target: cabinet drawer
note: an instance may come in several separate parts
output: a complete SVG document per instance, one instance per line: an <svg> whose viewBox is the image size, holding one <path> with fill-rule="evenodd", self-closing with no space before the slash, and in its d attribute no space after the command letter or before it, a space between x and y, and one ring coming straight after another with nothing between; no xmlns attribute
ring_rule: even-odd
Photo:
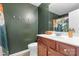
<svg viewBox="0 0 79 59"><path fill-rule="evenodd" d="M70 56L74 56L75 54L75 47L70 45L65 44L63 43L57 42L57 51L63 54Z"/></svg>
<svg viewBox="0 0 79 59"><path fill-rule="evenodd" d="M48 56L64 56L64 55L58 52L57 52L50 48L48 48Z"/></svg>

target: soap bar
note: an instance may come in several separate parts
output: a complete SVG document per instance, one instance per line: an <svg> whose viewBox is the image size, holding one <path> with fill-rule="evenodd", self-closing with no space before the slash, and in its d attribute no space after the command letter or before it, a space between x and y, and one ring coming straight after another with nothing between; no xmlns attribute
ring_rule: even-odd
<svg viewBox="0 0 79 59"><path fill-rule="evenodd" d="M46 31L45 34L49 35L53 34L53 31Z"/></svg>

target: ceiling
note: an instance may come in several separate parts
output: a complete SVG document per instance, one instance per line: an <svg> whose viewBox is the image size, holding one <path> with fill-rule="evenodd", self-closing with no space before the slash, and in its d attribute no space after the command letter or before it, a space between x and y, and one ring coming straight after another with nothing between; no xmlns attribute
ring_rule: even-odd
<svg viewBox="0 0 79 59"><path fill-rule="evenodd" d="M41 3L29 3L35 6L39 7Z"/></svg>
<svg viewBox="0 0 79 59"><path fill-rule="evenodd" d="M66 14L70 12L79 8L79 3L53 3L49 5L49 11L56 14L61 15Z"/></svg>

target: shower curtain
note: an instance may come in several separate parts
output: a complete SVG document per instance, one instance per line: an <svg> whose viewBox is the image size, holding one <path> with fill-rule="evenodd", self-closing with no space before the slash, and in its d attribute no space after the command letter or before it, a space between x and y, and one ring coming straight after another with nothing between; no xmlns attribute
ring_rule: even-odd
<svg viewBox="0 0 79 59"><path fill-rule="evenodd" d="M9 51L8 53L8 47L6 34L5 24L4 17L2 4L0 4L0 54L3 55L8 55Z"/></svg>

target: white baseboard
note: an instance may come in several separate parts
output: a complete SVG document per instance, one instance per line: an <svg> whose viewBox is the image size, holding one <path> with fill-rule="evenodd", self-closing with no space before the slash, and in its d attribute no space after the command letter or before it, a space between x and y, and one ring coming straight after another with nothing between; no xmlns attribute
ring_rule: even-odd
<svg viewBox="0 0 79 59"><path fill-rule="evenodd" d="M0 56L3 56L3 53L1 45L0 48Z"/></svg>
<svg viewBox="0 0 79 59"><path fill-rule="evenodd" d="M25 50L12 54L8 56L30 56L30 50L28 49L26 50Z"/></svg>

